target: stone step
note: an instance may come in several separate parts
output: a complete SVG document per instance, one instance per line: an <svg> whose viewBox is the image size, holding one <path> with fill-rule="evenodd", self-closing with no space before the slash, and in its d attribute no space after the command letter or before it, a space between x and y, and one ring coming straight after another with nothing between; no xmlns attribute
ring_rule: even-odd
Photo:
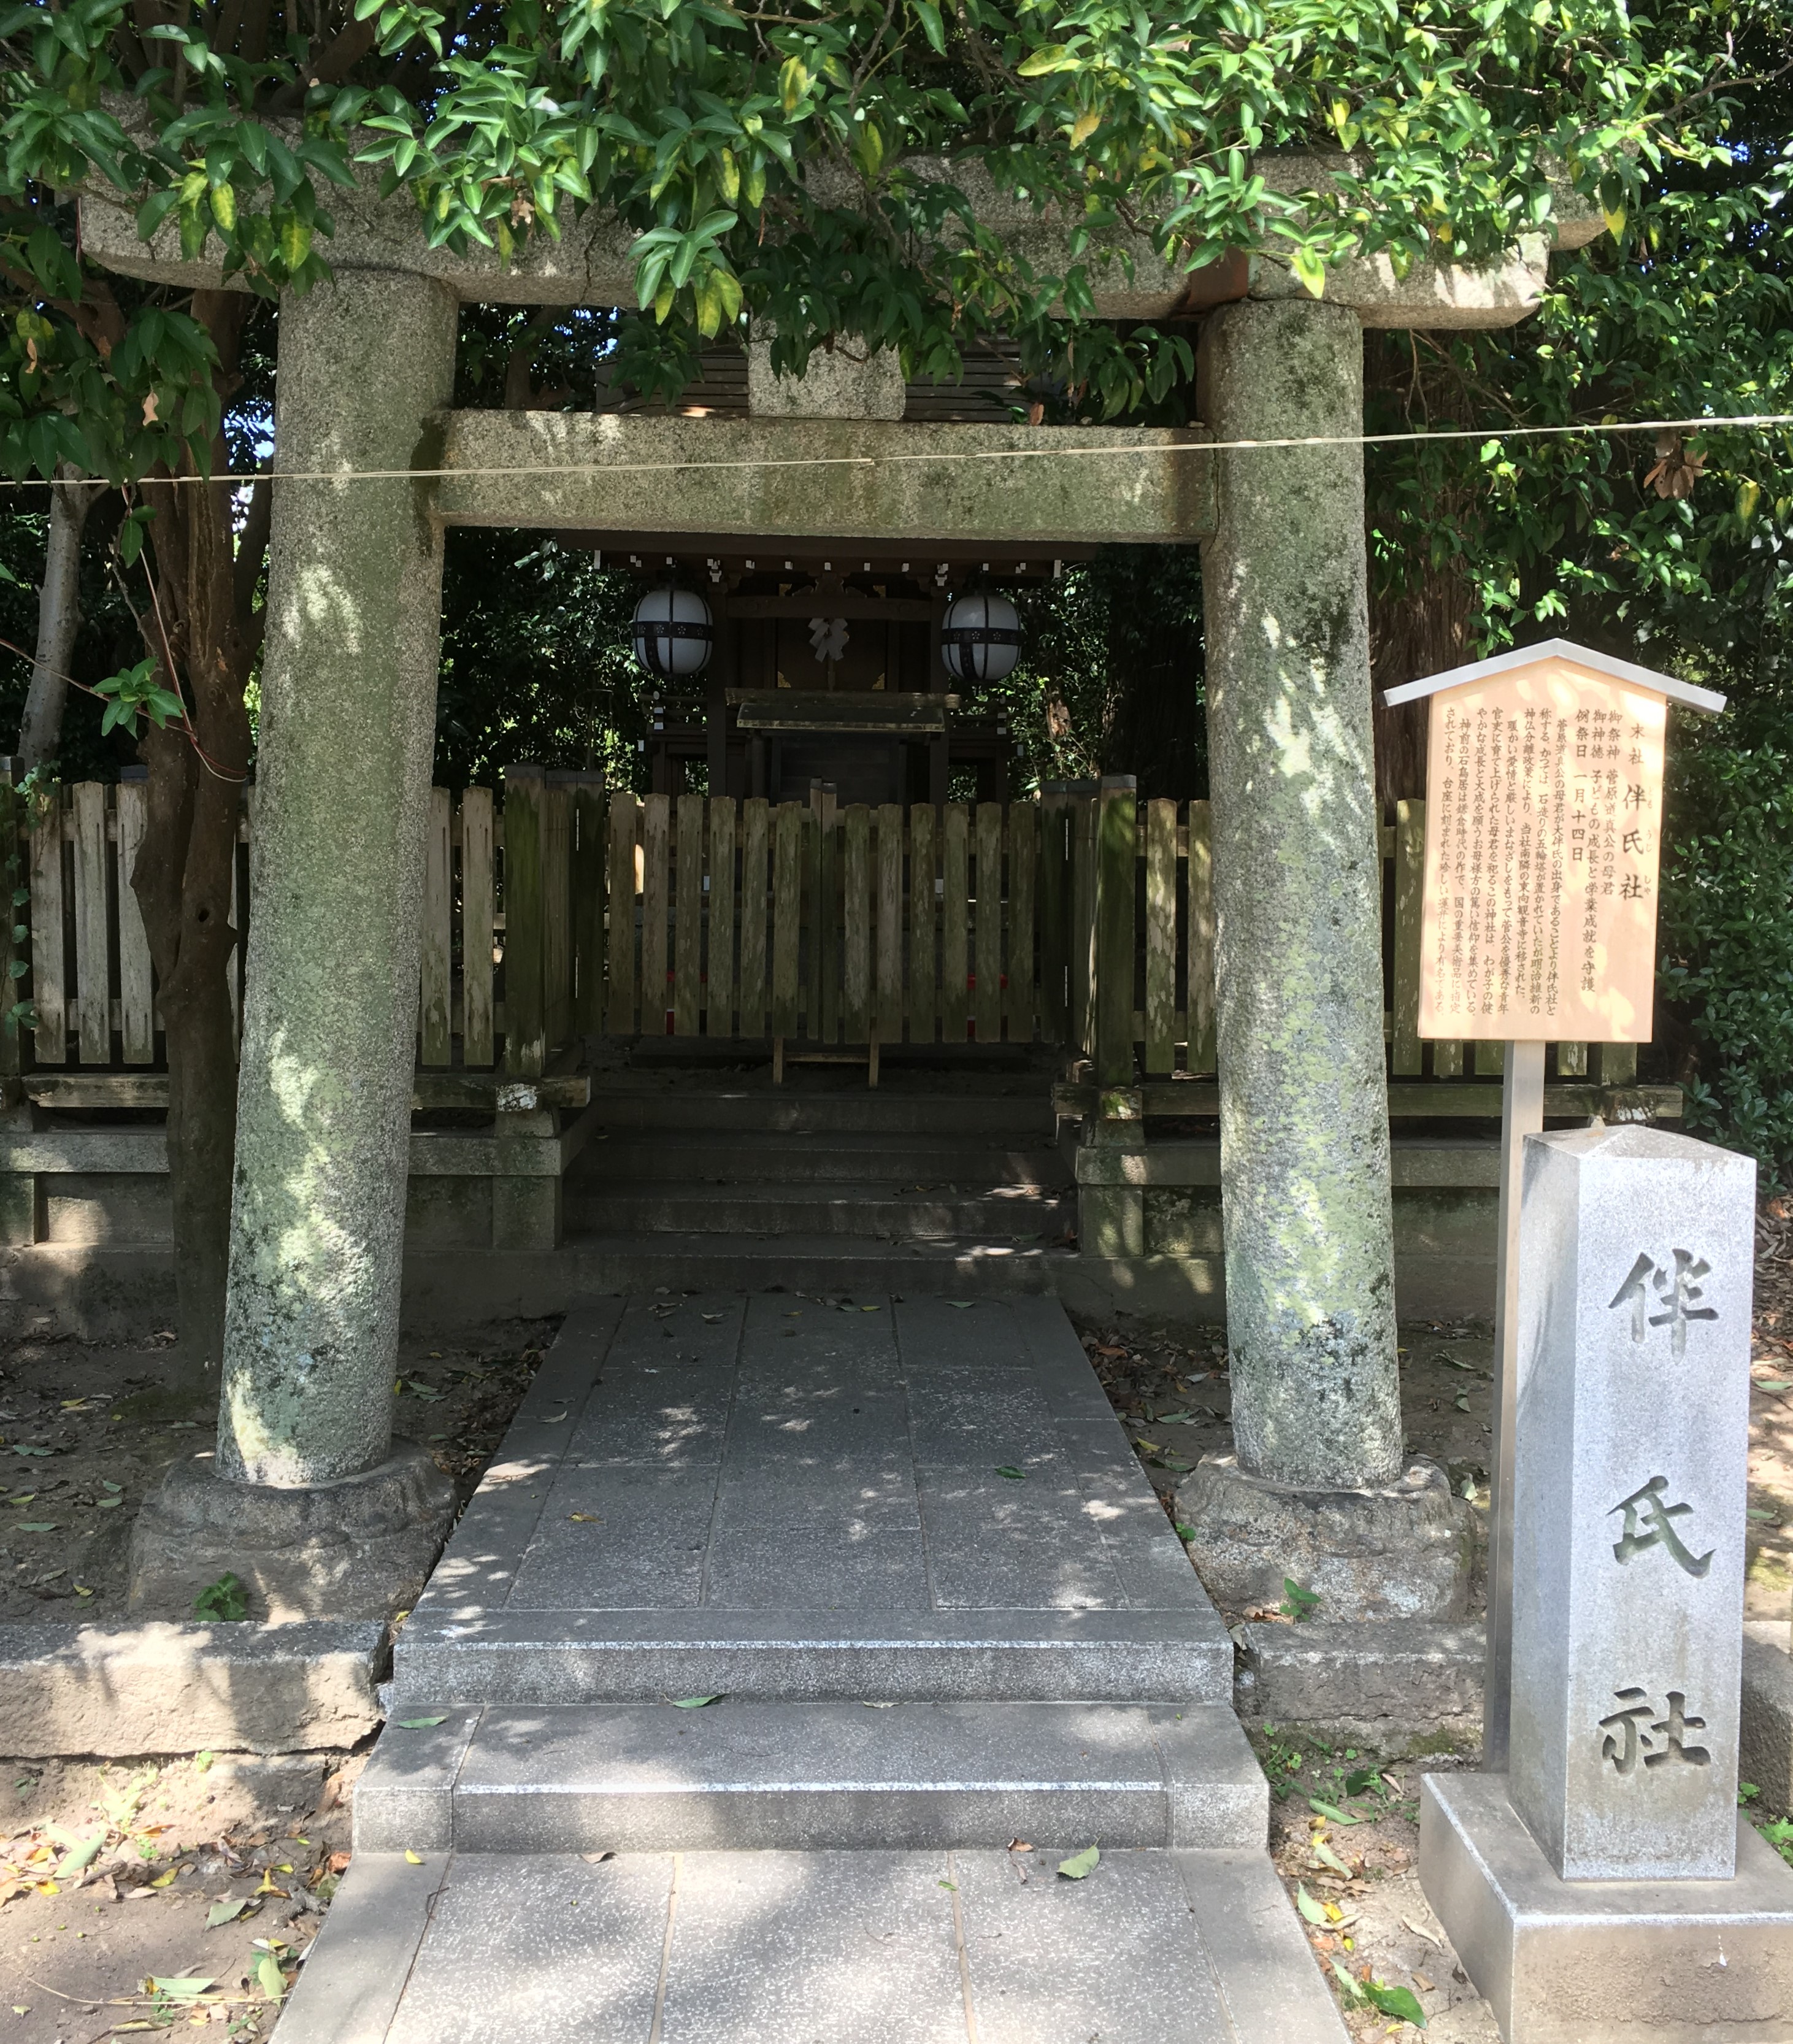
<svg viewBox="0 0 1793 2044"><path fill-rule="evenodd" d="M568 1252L576 1255L581 1291L653 1293L657 1288L754 1292L779 1287L790 1291L889 1293L918 1296L977 1296L1049 1293L1054 1289L1053 1262L1076 1262L1075 1251L1053 1250L1045 1244L932 1240L901 1243L858 1236L590 1233L568 1229Z"/></svg>
<svg viewBox="0 0 1793 2044"><path fill-rule="evenodd" d="M705 1085L647 1088L608 1086L595 1081L591 1095L598 1126L656 1131L681 1129L720 1134L735 1132L935 1134L958 1139L973 1134L1017 1139L1032 1146L1051 1141L1055 1132L1050 1097L1045 1087L1014 1097L981 1092L921 1093L882 1089L808 1093L792 1089L735 1089Z"/></svg>
<svg viewBox="0 0 1793 2044"><path fill-rule="evenodd" d="M1076 1834L1037 1838L1031 1853L989 1850L582 1854L357 1850L278 2027L277 2044L489 2044L492 2038L525 2038L541 2044L1347 2044L1346 2028L1265 1852L1105 1849L1096 1873L1081 1882L1057 1877L1057 1862L1092 1841Z"/></svg>
<svg viewBox="0 0 1793 2044"><path fill-rule="evenodd" d="M823 1189L804 1189L786 1185L644 1185L611 1195L570 1185L565 1189L564 1222L569 1231L600 1234L637 1232L708 1235L743 1235L870 1237L903 1241L913 1238L962 1238L1031 1242L1061 1232L1076 1215L1074 1197L1061 1201L1023 1187L1004 1187L952 1197L893 1197L889 1184L831 1182Z"/></svg>
<svg viewBox="0 0 1793 2044"><path fill-rule="evenodd" d="M1014 1703L954 1704L754 1703L727 1696L701 1708L658 1704L570 1708L403 1708L384 1734L354 1794L356 1851L448 1847L478 1853L1003 1846L1016 1837L1089 1837L1113 1846L1216 1848L1262 1845L1268 1823L1267 1781L1227 1707Z"/></svg>
<svg viewBox="0 0 1793 2044"><path fill-rule="evenodd" d="M601 1188L607 1182L738 1185L748 1182L871 1181L892 1191L1002 1185L1053 1191L1074 1189L1074 1176L1057 1151L1046 1144L1009 1143L992 1137L838 1132L820 1134L758 1133L748 1143L693 1131L619 1131L608 1139L595 1139L580 1153L567 1177L568 1187L586 1181Z"/></svg>
<svg viewBox="0 0 1793 2044"><path fill-rule="evenodd" d="M566 1610L459 1610L440 1577L402 1628L394 1650L394 1705L401 1717L452 1704L513 1704L536 1708L719 1694L756 1701L1042 1701L1231 1704L1234 1644L1212 1608L928 1612L881 1611L870 1617L815 1609Z"/></svg>

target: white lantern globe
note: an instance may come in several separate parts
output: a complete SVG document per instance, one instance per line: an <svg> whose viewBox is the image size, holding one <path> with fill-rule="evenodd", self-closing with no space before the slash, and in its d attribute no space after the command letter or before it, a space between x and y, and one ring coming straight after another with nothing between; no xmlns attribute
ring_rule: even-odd
<svg viewBox="0 0 1793 2044"><path fill-rule="evenodd" d="M946 612L941 636L942 659L950 674L960 682L981 684L999 682L1006 678L1018 662L1022 639L1018 613L1013 604L1000 594L980 589L957 599Z"/></svg>
<svg viewBox="0 0 1793 2044"><path fill-rule="evenodd" d="M649 674L666 682L684 678L701 672L710 659L714 636L711 613L704 599L694 592L670 585L649 590L639 599L633 618L633 648L637 662Z"/></svg>

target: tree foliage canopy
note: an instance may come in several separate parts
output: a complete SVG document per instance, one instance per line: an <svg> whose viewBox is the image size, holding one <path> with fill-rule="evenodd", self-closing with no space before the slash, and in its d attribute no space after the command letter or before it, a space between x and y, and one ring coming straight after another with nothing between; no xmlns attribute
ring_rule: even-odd
<svg viewBox="0 0 1793 2044"><path fill-rule="evenodd" d="M15 309L0 400L0 466L47 474L58 459L120 478L144 472L171 437L202 448L216 421L204 335L179 311L153 302L109 332L84 282L60 194L102 190L129 202L146 236L171 220L190 254L217 236L228 271L263 294L308 287L327 273L331 192L365 175L416 197L420 236L509 252L597 206L632 228L639 313L623 325L626 373L647 389L681 385L697 346L747 310L775 326L777 366L793 369L835 335L899 348L912 373L952 374L964 344L995 332L1112 413L1158 394L1190 364L1180 338L1091 322L1092 267L1139 236L1189 267L1237 249L1289 264L1318 292L1330 266L1355 253L1480 260L1549 221L1556 185L1595 194L1616 226L1670 156L1707 144L1711 99L1731 67L1703 41L1704 10L1666 32L1631 15L1622 0L1210 0L1199 6L1027 0L786 0L739 6L719 0L472 0L451 10L411 0L201 0L27 1L0 18L6 148L0 188L0 243ZM1057 211L1074 229L1063 274L1044 274L978 216L992 187ZM1256 152L1329 146L1338 171L1308 191L1273 191L1253 164Z"/></svg>

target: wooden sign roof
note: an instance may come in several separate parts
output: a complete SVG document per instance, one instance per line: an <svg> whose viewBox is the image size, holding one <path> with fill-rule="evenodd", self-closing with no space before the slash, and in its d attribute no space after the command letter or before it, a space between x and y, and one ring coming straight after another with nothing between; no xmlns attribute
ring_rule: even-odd
<svg viewBox="0 0 1793 2044"><path fill-rule="evenodd" d="M1565 661L1613 680L1649 690L1687 708L1711 715L1724 712L1727 699L1722 695L1565 639L1555 638L1408 682L1384 691L1383 701L1388 708L1426 698L1462 685L1487 681L1523 667L1553 660Z"/></svg>

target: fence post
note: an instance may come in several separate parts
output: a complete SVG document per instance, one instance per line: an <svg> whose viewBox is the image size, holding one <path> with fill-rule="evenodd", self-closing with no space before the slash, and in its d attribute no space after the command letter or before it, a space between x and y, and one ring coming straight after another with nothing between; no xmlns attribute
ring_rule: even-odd
<svg viewBox="0 0 1793 2044"><path fill-rule="evenodd" d="M1146 1254L1143 1183L1130 1180L1126 1166L1115 1153L1138 1152L1146 1147L1142 1093L1134 1083L1136 898L1138 852L1137 782L1132 775L1104 777L1096 801L1093 930L1096 1077L1099 1089L1096 1114L1085 1123L1085 1150L1079 1168L1079 1243L1085 1253L1109 1258L1136 1258Z"/></svg>
<svg viewBox="0 0 1793 2044"><path fill-rule="evenodd" d="M27 891L28 855L10 759L0 760L0 847L7 899L4 923L0 924L0 1015L21 1003L24 975L13 973L13 961L29 958L29 934L15 939L14 928L24 928L29 920L29 905L14 897ZM0 1247L28 1247L39 1239L39 1179L35 1173L0 1174ZM21 1132L34 1126L36 1111L22 1093L23 1030L6 1022L0 1026L0 1110L6 1126Z"/></svg>
<svg viewBox="0 0 1793 2044"><path fill-rule="evenodd" d="M543 884L541 817L546 780L540 765L524 764L510 766L505 772L505 938L504 950L505 1070L513 1078L539 1077L545 1067L547 1047L543 978Z"/></svg>
<svg viewBox="0 0 1793 2044"><path fill-rule="evenodd" d="M1138 864L1137 784L1135 776L1104 777L1099 793L1096 914L1096 1079L1101 1086L1129 1086L1135 1076L1135 909Z"/></svg>
<svg viewBox="0 0 1793 2044"><path fill-rule="evenodd" d="M1070 1012L1067 986L1069 953L1070 867L1067 832L1070 814L1070 797L1065 783L1050 782L1043 785L1041 801L1041 847L1038 869L1038 910L1039 926L1040 1028L1044 1040L1058 1047L1067 1046L1070 1039Z"/></svg>

